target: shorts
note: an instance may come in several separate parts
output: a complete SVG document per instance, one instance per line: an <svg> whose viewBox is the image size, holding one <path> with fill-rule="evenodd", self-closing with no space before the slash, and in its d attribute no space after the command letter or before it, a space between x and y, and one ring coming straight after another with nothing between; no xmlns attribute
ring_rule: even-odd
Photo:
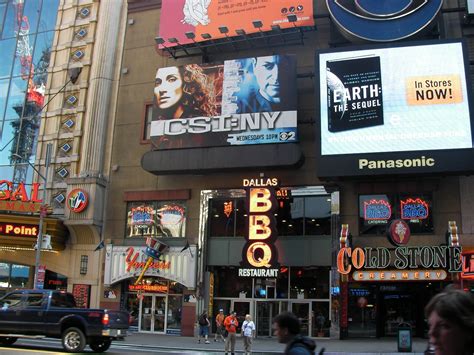
<svg viewBox="0 0 474 355"><path fill-rule="evenodd" d="M200 325L199 334L201 336L208 336L209 332L209 326L204 326Z"/></svg>
<svg viewBox="0 0 474 355"><path fill-rule="evenodd" d="M216 334L219 335L224 335L225 333L225 327L223 326L218 326L216 330Z"/></svg>

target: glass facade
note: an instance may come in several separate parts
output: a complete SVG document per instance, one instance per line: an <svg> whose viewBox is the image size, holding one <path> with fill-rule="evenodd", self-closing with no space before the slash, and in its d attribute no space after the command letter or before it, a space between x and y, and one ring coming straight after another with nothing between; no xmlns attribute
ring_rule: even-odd
<svg viewBox="0 0 474 355"><path fill-rule="evenodd" d="M21 181L31 183L33 172L26 161L34 163L41 111L44 104L44 95L56 20L59 0L25 0L21 1L3 0L0 3L0 51L2 58L0 65L0 173L3 179L9 180L17 183Z"/></svg>

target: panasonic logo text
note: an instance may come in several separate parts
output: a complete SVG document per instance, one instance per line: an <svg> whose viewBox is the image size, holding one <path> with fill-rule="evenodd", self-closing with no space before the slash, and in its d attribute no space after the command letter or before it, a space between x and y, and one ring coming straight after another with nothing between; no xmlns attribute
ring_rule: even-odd
<svg viewBox="0 0 474 355"><path fill-rule="evenodd" d="M426 167L430 167L435 166L435 159L423 156L419 158L406 159L386 160L377 160L359 159L359 170L382 169L407 168Z"/></svg>

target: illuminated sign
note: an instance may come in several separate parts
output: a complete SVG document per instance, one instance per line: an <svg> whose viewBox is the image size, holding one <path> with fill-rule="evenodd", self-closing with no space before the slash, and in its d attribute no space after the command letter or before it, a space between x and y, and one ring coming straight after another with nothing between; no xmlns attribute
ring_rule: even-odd
<svg viewBox="0 0 474 355"><path fill-rule="evenodd" d="M297 122L296 57L292 55L270 55L271 56L235 59L217 63L195 64L158 68L155 77L153 117L150 128L150 137L156 150L222 146L232 146L283 143L293 143L298 141Z"/></svg>
<svg viewBox="0 0 474 355"><path fill-rule="evenodd" d="M139 251L135 252L135 250L133 247L129 247L126 251L127 255L125 260L127 273L133 269L137 271L143 269L146 264L146 260L143 260ZM170 269L170 261L164 261L154 260L149 266L150 269Z"/></svg>
<svg viewBox="0 0 474 355"><path fill-rule="evenodd" d="M316 56L316 66L318 73L320 119L316 136L319 146L318 175L322 177L419 173L473 171L474 167L473 133L471 119L471 81L467 79L468 70L467 48L463 40L403 43L390 46L363 46L356 48L320 50Z"/></svg>
<svg viewBox="0 0 474 355"><path fill-rule="evenodd" d="M405 271L395 270L376 270L374 271L357 271L353 273L353 279L356 281L423 281L421 280L430 281L437 281L446 279L447 275L446 270L409 270Z"/></svg>
<svg viewBox="0 0 474 355"><path fill-rule="evenodd" d="M429 212L429 208L427 202L419 198L413 199L408 197L408 199L400 201L401 207L401 219L417 220L424 219L428 218Z"/></svg>
<svg viewBox="0 0 474 355"><path fill-rule="evenodd" d="M463 252L462 257L462 265L461 278L463 279L467 279L474 280L474 251L470 252Z"/></svg>
<svg viewBox="0 0 474 355"><path fill-rule="evenodd" d="M391 206L389 202L385 200L377 200L373 199L369 201L364 201L363 205L364 213L364 219L369 222L378 221L382 221L382 223L386 223L391 217L392 212L391 210Z"/></svg>
<svg viewBox="0 0 474 355"><path fill-rule="evenodd" d="M264 32L272 30L272 26L278 25L281 29L303 26L314 26L313 9L313 0L300 0L296 2L292 0L253 0L249 1L235 0L216 1L206 0L162 0L159 34L165 41L159 48L178 46L178 41L180 45L196 42L201 42L238 35L237 30L247 34L255 33L259 31ZM257 29L251 21L255 19L259 19L263 25ZM296 15L296 21L290 23L287 17L290 13ZM219 29L225 24L226 29L225 33ZM176 38L177 42L170 42L168 38ZM189 33L193 35L191 40Z"/></svg>
<svg viewBox="0 0 474 355"><path fill-rule="evenodd" d="M87 206L88 204L88 196L86 192L84 190L80 189L74 189L68 194L67 201L67 205L69 209L73 212L78 213L82 212Z"/></svg>
<svg viewBox="0 0 474 355"><path fill-rule="evenodd" d="M401 246L406 245L409 241L411 233L408 225L404 220L396 219L391 222L389 227L387 231L390 242L396 246Z"/></svg>
<svg viewBox="0 0 474 355"><path fill-rule="evenodd" d="M448 272L462 272L461 253L461 247L436 246L408 247L396 247L391 254L390 249L382 247L374 248L367 247L363 248L358 247L354 248L341 248L338 253L337 258L337 268L339 273L346 275L356 268L353 277L359 272L363 271L372 272L382 272L391 265L398 269L412 272L421 271L416 269L421 268L425 269L438 268L447 269Z"/></svg>
<svg viewBox="0 0 474 355"><path fill-rule="evenodd" d="M443 4L443 0L399 0L395 1L391 0L326 0L327 6L331 17L342 33L350 40L361 40L381 42L395 41L407 38L415 35L432 25Z"/></svg>
<svg viewBox="0 0 474 355"><path fill-rule="evenodd" d="M0 201L0 210L8 211L23 212L35 213L40 212L40 211L42 204L38 203L27 202L15 201Z"/></svg>
<svg viewBox="0 0 474 355"><path fill-rule="evenodd" d="M137 291L154 292L167 293L168 291L168 286L164 285L157 285L137 284L139 285L130 284L128 287L129 291Z"/></svg>
<svg viewBox="0 0 474 355"><path fill-rule="evenodd" d="M10 223L0 222L0 234L8 236L29 237L37 237L39 229L38 230L38 225L22 224Z"/></svg>
<svg viewBox="0 0 474 355"><path fill-rule="evenodd" d="M155 211L152 206L137 206L139 207L131 208L129 213L131 217L130 225L135 226L139 228L145 228L150 225L154 223Z"/></svg>
<svg viewBox="0 0 474 355"><path fill-rule="evenodd" d="M247 187L247 211L248 213L246 243L243 249L241 266L238 271L238 276L245 277L277 277L279 268L277 251L274 243L277 236L276 223L274 212L277 207L276 195L274 187L278 185L278 180L274 178L266 179L243 179L243 186Z"/></svg>
<svg viewBox="0 0 474 355"><path fill-rule="evenodd" d="M15 188L13 182L6 180L0 180L0 187L4 187L0 192L0 201L17 201L37 203L41 203L43 201L38 198L39 189L40 183L32 183L31 185L30 194L28 194L24 182L20 182Z"/></svg>

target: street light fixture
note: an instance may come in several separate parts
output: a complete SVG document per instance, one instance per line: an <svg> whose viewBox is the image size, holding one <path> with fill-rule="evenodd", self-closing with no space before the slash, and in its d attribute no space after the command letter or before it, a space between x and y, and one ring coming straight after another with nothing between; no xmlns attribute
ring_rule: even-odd
<svg viewBox="0 0 474 355"><path fill-rule="evenodd" d="M37 173L39 177L43 179L44 183L42 197L42 205L40 208L39 231L38 232L36 248L35 266L34 283L34 288L38 290L38 279L39 273L40 259L43 237L43 228L44 218L47 213L47 209L45 201L46 199L46 190L48 177L48 173L49 167L51 160L52 147L52 143L48 143L46 146L45 171L45 175L42 175L30 161L21 156L17 154L13 154L13 156L23 161L31 167Z"/></svg>

